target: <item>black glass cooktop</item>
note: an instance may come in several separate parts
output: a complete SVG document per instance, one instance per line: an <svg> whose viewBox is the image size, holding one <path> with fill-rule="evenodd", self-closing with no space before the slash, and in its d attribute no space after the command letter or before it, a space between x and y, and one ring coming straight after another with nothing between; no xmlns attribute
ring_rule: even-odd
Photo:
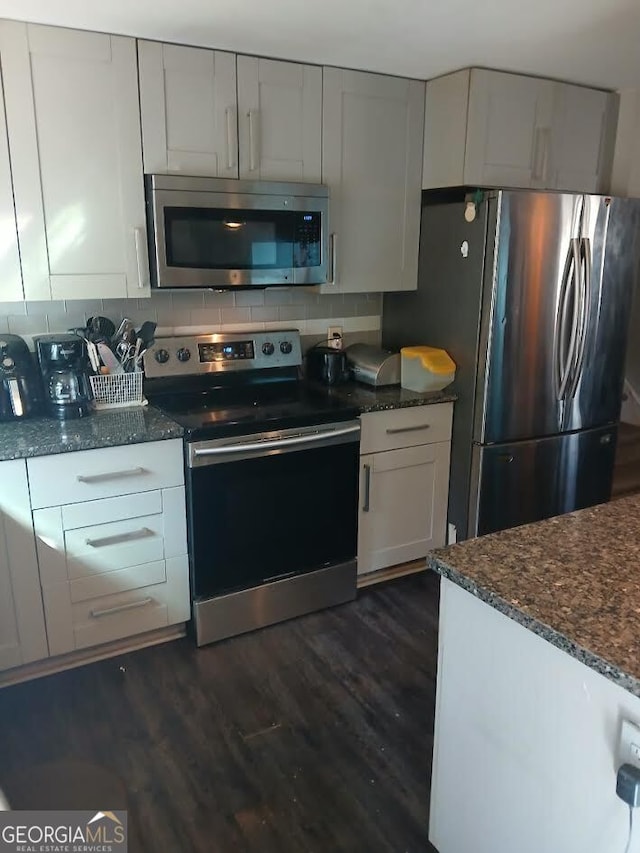
<svg viewBox="0 0 640 853"><path fill-rule="evenodd" d="M358 417L358 409L331 398L329 394L315 387L310 387L303 381L295 381L236 388L174 391L168 393L148 394L150 402L182 426L188 439L193 440L255 433L259 432L347 420Z"/></svg>

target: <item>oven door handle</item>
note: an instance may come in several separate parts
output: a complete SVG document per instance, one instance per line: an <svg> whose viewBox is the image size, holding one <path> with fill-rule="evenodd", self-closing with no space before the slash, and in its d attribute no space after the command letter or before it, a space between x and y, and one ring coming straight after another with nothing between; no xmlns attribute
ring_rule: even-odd
<svg viewBox="0 0 640 853"><path fill-rule="evenodd" d="M261 453L274 449L289 448L322 442L331 439L344 436L360 434L360 424L333 430L318 431L312 434L273 439L268 439L250 442L211 447L195 448L191 450L192 457L198 458L256 452Z"/></svg>

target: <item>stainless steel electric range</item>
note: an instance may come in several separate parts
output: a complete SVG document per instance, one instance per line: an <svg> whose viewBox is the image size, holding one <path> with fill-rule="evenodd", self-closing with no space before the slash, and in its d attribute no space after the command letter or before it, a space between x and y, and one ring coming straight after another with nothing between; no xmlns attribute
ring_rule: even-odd
<svg viewBox="0 0 640 853"><path fill-rule="evenodd" d="M357 412L300 379L301 350L298 330L158 338L144 357L147 399L184 427L189 551L195 635L198 646L355 598L356 590L357 513L360 429Z"/></svg>

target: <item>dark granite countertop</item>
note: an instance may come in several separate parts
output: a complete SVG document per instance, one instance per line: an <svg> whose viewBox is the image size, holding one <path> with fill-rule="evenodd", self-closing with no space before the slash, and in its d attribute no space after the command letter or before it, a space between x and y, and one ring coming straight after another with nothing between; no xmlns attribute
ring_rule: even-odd
<svg viewBox="0 0 640 853"><path fill-rule="evenodd" d="M441 391L422 393L405 389L398 386L384 386L377 388L353 381L342 384L328 387L314 383L314 386L325 391L327 395L359 409L363 413L442 403L456 401L457 395L449 392L445 389Z"/></svg>
<svg viewBox="0 0 640 853"><path fill-rule="evenodd" d="M85 418L61 422L54 419L42 417L0 423L0 461L121 445L181 437L184 432L181 427L152 406L141 408L130 408L96 412Z"/></svg>
<svg viewBox="0 0 640 853"><path fill-rule="evenodd" d="M433 552L428 561L429 567L640 698L640 494L541 522L516 528L468 541Z"/></svg>

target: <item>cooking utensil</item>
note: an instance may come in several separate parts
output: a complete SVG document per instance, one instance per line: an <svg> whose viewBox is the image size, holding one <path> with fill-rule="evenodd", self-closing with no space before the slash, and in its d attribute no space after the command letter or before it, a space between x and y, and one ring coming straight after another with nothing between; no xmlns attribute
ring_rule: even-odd
<svg viewBox="0 0 640 853"><path fill-rule="evenodd" d="M123 366L117 357L106 343L100 341L96 343L102 362L108 368L110 373L120 373L124 370Z"/></svg>
<svg viewBox="0 0 640 853"><path fill-rule="evenodd" d="M116 331L114 323L108 318L101 316L97 316L88 318L87 325L88 337L95 342L99 340L110 341Z"/></svg>
<svg viewBox="0 0 640 853"><path fill-rule="evenodd" d="M137 337L141 339L144 347L149 347L153 342L157 325L155 322L149 321L144 321L137 333Z"/></svg>

